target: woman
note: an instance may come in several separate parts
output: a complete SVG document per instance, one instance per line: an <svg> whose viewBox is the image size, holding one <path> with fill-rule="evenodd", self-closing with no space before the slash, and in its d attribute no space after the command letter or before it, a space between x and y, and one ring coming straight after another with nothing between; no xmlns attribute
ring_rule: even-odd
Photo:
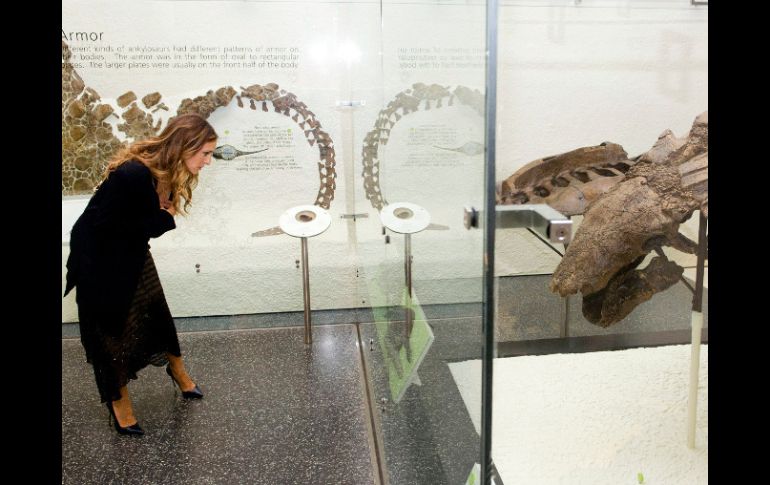
<svg viewBox="0 0 770 485"><path fill-rule="evenodd" d="M105 177L72 229L65 296L75 286L82 342L88 363L92 363L101 400L106 404L119 434L145 434L133 413L127 386L129 380L137 378L136 372L150 364L166 366L166 370L185 398L200 398L204 395L185 370L173 320L166 302L147 241L175 228L174 215L189 208L200 170L210 163L218 136L209 123L194 113L173 118L159 136L136 142L120 150L106 168Z"/></svg>

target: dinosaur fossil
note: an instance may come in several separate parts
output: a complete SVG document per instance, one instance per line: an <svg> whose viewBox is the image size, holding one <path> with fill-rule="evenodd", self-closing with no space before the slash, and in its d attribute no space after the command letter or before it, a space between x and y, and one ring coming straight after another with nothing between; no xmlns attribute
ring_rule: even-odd
<svg viewBox="0 0 770 485"><path fill-rule="evenodd" d="M158 134L162 125L161 119L154 120L150 110L154 113L161 109L168 112L168 107L161 100L162 96L156 92L145 95L141 100L147 110L140 107L134 91L128 91L116 99L117 106L124 111L118 114L110 104L103 102L96 91L86 85L71 63L72 53L66 42L62 41L62 195L89 194L98 183L109 159L122 145L106 118L113 116L121 120L115 127L129 139L137 140ZM251 110L257 110L257 103L261 103L261 111L269 112L268 103L272 105L274 112L290 117L302 129L309 146L316 146L319 153L317 165L320 184L313 204L329 209L336 187L335 152L333 140L329 134L321 129L321 124L314 113L292 93L280 88L275 82L263 85L255 84L241 89L240 93L230 86L225 86L215 90L210 90L204 95L182 100L175 114L197 113L206 118L219 108L227 106L235 97L238 107L244 108L244 99ZM273 228L262 232L278 232Z"/></svg>
<svg viewBox="0 0 770 485"><path fill-rule="evenodd" d="M362 174L366 197L371 203L373 207L379 211L388 204L380 186L381 164L381 155L380 148L388 144L391 131L398 121L405 116L422 110L439 109L443 106L450 107L456 103L470 107L479 115L484 116L484 96L477 90L473 90L464 86L457 86L452 90L447 86L443 86L436 84L427 85L423 83L416 83L410 88L398 93L379 113L373 129L365 135L362 151L363 172ZM483 153L483 148L479 150L482 144L471 142L456 149L441 147L435 148L446 150L455 151L469 155L475 155Z"/></svg>
<svg viewBox="0 0 770 485"><path fill-rule="evenodd" d="M588 321L603 327L617 323L641 303L676 283L683 273L683 268L666 258L661 247L669 246L686 253L694 253L697 245L679 233L679 226L699 210L708 217L708 113L704 112L696 118L688 135L678 139L669 129L662 133L652 148L639 156L629 159L620 145L608 142L537 160L524 166L501 184L497 198L500 204L546 203L567 215L583 214L584 218L553 275L549 288L563 296L580 292L583 296L583 314ZM644 269L637 269L651 250L657 254Z"/></svg>

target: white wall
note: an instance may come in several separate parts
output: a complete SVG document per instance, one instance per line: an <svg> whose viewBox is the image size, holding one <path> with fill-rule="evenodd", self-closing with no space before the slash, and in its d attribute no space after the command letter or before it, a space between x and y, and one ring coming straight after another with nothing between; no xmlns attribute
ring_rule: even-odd
<svg viewBox="0 0 770 485"><path fill-rule="evenodd" d="M294 2L115 2L68 0L62 3L63 32L104 32L99 41L68 40L70 46L112 47L151 46L231 46L297 48L296 68L119 69L86 65L77 72L108 103L130 89L140 97L158 90L173 114L179 101L228 84L236 88L276 82L310 107L334 141L338 175L330 230L309 240L312 309L363 307L372 302L367 279L403 279L403 236L394 233L386 246L376 211L365 197L361 175L363 141L384 106L416 82L483 90L484 6L478 2L436 3L380 3ZM696 115L707 109L707 10L672 1L583 3L579 7L536 2L503 4L500 13L500 57L498 86L497 179L503 179L530 160L607 140L622 144L631 156L648 149L666 127L683 136ZM302 310L299 240L283 235L253 239L252 232L276 226L281 212L295 205L312 203L318 189L317 150L308 146L294 122L278 114L239 108L233 103L210 117L224 144L243 142L247 130L265 126L294 130L292 146L281 151L294 159L294 169L249 170L244 159L214 163L202 172L190 216L177 219L177 229L150 243L173 315L183 316ZM412 237L415 288L423 303L466 302L481 300L482 233L462 228L462 207L482 204L483 156L448 156L446 163L409 166L411 134L425 129L443 133L458 147L467 141L483 142L483 117L460 105L405 116L392 129L392 142L381 150L381 186L388 201L408 200L423 205L446 230L421 232ZM498 235L497 274L548 273L559 262L556 256L524 231L507 231ZM62 279L67 252L64 234L73 200L63 200ZM72 295L62 303L62 321L78 319ZM354 109L336 107L337 100L365 101L365 105ZM404 63L404 56L417 49L418 68ZM339 216L353 213L369 215L354 222ZM115 61L114 51L100 54Z"/></svg>
<svg viewBox="0 0 770 485"><path fill-rule="evenodd" d="M676 136L686 136L696 116L708 109L708 8L677 0L631 1L583 1L576 5L566 2L504 2L500 9L498 68L497 179L502 181L531 160L609 141L622 145L631 158L649 149L664 130L671 129ZM697 241L697 213L682 229L683 234ZM694 266L694 258L672 251L667 252L682 265ZM497 252L513 256L515 248Z"/></svg>

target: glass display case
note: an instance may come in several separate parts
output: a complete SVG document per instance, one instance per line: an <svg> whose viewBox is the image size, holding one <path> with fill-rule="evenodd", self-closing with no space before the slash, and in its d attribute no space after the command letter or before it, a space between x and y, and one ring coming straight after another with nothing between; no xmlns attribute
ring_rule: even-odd
<svg viewBox="0 0 770 485"><path fill-rule="evenodd" d="M707 343L707 269L705 228L707 211L708 7L678 0L488 1L117 1L67 0L62 3L62 286L64 290L70 231L101 179L107 162L122 145L156 135L175 115L193 112L204 116L219 134L212 164L201 171L188 216L175 218L177 227L149 243L186 358L208 393L203 403L175 404L170 389L157 390L154 370L141 371L135 407L159 433L128 445L90 427L101 411L80 346L75 292L62 300L63 398L63 482L84 483L100 475L120 482L123 471L102 471L115 456L125 456L133 479L146 482L451 484L478 483L705 483L707 479L707 345L692 369L694 309L703 316L702 342ZM530 209L554 211L566 229L559 239L554 225L526 218L504 223L501 213ZM697 401L693 442L688 443L688 398ZM641 178L658 193L644 193L628 188ZM628 216L638 201L646 217ZM559 280L580 277L571 287Z"/></svg>
<svg viewBox="0 0 770 485"><path fill-rule="evenodd" d="M495 343L491 457L502 483L708 483L708 351L708 340L706 228L708 205L708 9L688 2L653 1L511 2L500 3L498 20L497 159L498 196L505 205L545 203L573 219L573 230L570 244L553 243L536 231L496 226ZM453 366L458 375L480 365L466 362ZM676 183L663 186L656 183L667 169ZM695 200L678 199L686 189ZM678 203L688 206L679 216Z"/></svg>

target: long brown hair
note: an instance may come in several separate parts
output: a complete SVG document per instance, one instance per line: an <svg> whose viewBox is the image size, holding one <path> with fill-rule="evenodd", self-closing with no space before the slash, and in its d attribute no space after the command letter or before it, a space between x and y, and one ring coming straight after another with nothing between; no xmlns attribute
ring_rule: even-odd
<svg viewBox="0 0 770 485"><path fill-rule="evenodd" d="M197 114L184 114L171 119L160 135L135 142L119 150L109 163L104 174L105 179L119 166L131 160L139 161L148 167L159 186L169 187L172 195L171 202L177 213L185 213L191 204L193 190L198 184L198 175L190 172L183 162L200 150L206 143L217 140L218 136L213 128L204 118ZM181 199L184 199L184 211L180 211Z"/></svg>

